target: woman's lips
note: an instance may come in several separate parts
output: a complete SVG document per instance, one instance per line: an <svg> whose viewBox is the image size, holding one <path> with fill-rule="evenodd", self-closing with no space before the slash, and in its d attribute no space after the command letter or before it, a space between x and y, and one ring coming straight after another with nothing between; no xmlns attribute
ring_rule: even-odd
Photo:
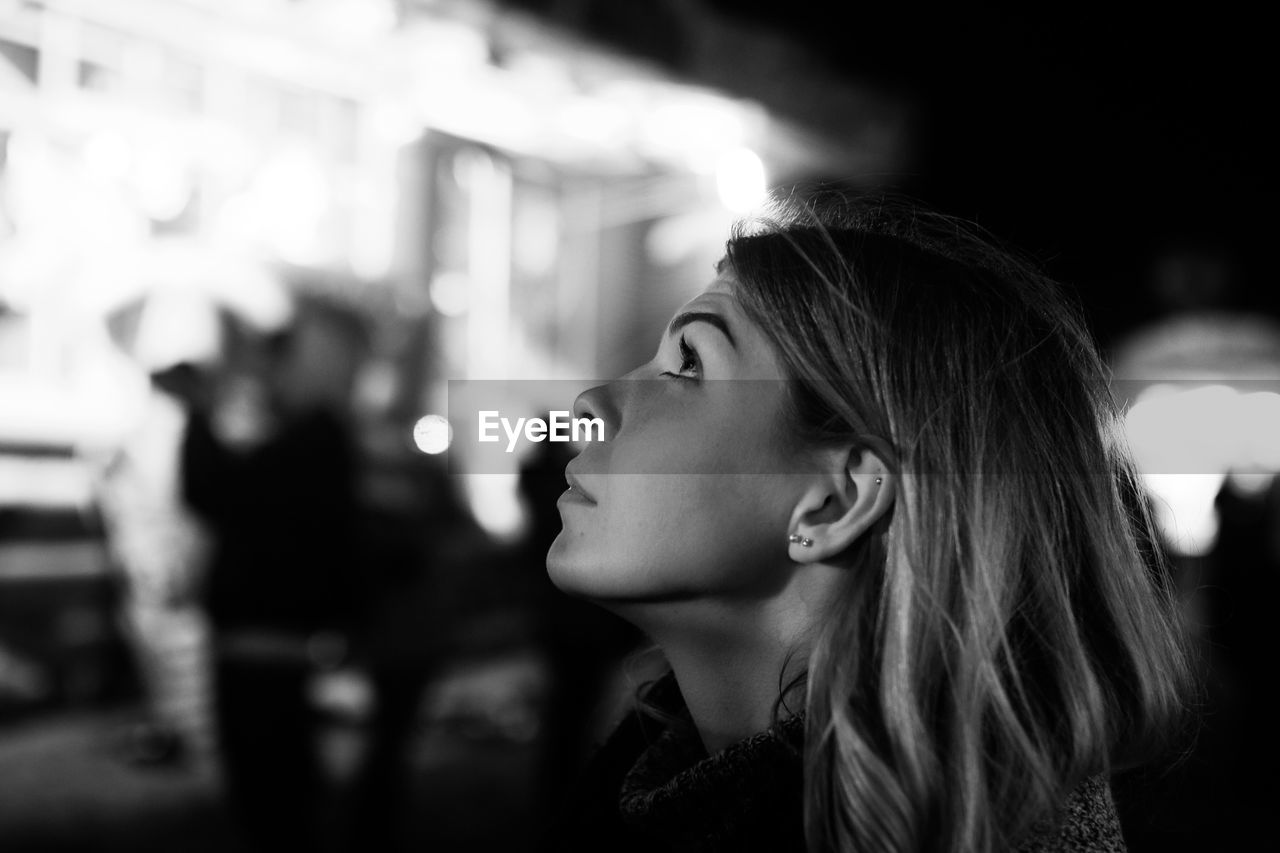
<svg viewBox="0 0 1280 853"><path fill-rule="evenodd" d="M566 470L566 481L569 487L562 495L560 500L575 500L593 504L596 503L594 499L582 486L580 481L573 473Z"/></svg>

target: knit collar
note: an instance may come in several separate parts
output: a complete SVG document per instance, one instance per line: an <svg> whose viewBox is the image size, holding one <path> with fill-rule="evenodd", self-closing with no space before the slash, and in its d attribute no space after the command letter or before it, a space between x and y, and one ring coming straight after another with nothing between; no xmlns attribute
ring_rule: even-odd
<svg viewBox="0 0 1280 853"><path fill-rule="evenodd" d="M619 797L619 812L626 825L676 845L678 849L699 850L727 849L727 843L760 825L772 833L784 828L802 838L803 743L804 714L787 717L770 729L731 745L713 756L708 756L681 702L675 709L684 723L667 726L643 752L623 780Z"/></svg>

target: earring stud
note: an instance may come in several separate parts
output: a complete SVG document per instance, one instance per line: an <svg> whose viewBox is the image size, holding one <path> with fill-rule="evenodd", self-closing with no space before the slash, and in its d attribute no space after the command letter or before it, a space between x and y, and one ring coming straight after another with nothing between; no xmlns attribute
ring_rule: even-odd
<svg viewBox="0 0 1280 853"><path fill-rule="evenodd" d="M878 477L875 479L875 483L878 485L882 483L882 478Z"/></svg>
<svg viewBox="0 0 1280 853"><path fill-rule="evenodd" d="M811 547L813 544L813 540L808 538L803 537L798 534L791 534L788 538L789 543L799 544L803 547Z"/></svg>

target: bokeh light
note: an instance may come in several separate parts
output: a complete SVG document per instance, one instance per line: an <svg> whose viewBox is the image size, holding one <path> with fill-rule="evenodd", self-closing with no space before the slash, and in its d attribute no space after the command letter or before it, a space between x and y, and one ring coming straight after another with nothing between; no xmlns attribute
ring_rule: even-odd
<svg viewBox="0 0 1280 853"><path fill-rule="evenodd" d="M422 417L415 423L413 430L413 440L415 445L421 452L431 455L437 455L447 451L452 442L453 431L446 418L437 414L430 414Z"/></svg>

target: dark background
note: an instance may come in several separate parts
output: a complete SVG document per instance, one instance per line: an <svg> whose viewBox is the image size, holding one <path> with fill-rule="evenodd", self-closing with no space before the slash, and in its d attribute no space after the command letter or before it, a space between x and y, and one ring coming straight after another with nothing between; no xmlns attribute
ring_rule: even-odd
<svg viewBox="0 0 1280 853"><path fill-rule="evenodd" d="M1280 316L1280 304L1261 257L1272 219L1261 178L1273 150L1263 137L1273 99L1264 61L1272 38L1260 12L1231 4L1165 5L1142 10L1115 4L1020 4L1007 9L797 0L702 0L693 19L684 0L505 0L500 5L529 12L607 45L657 62L675 73L708 76L694 28L711 17L723 25L755 27L795 46L837 85L859 85L909 105L912 153L905 169L888 182L950 213L974 219L1041 260L1055 276L1077 288L1102 343L1165 310L1153 301L1157 260L1171 251L1203 253L1218 259L1228 279L1207 306L1261 310ZM802 89L783 100L760 90L752 75L711 70L718 84L742 79L739 93L809 123L848 120L807 110Z"/></svg>

